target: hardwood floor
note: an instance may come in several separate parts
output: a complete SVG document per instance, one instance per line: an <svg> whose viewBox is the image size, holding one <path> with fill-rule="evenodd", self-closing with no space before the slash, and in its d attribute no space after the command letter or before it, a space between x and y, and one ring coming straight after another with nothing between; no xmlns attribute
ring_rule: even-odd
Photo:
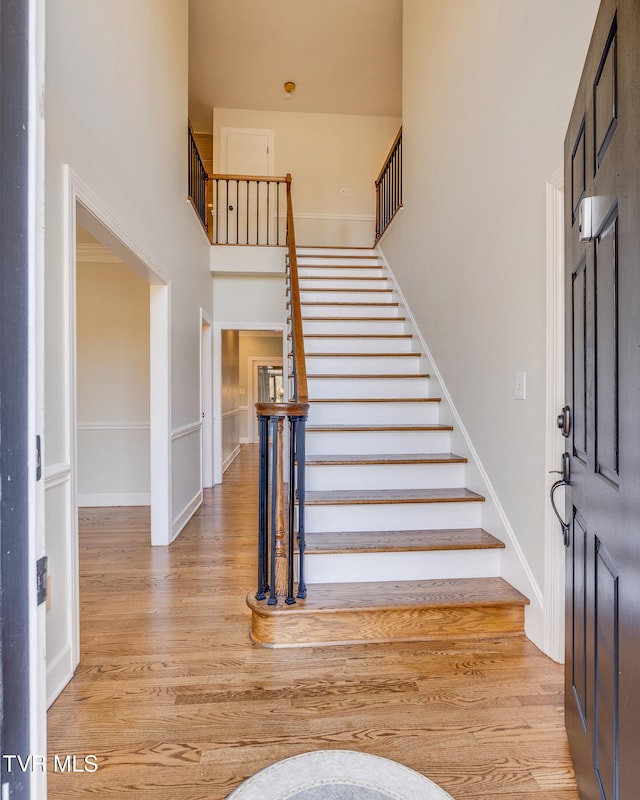
<svg viewBox="0 0 640 800"><path fill-rule="evenodd" d="M563 671L522 637L485 641L456 641L273 650L252 645L249 640L250 615L244 597L254 584L257 455L247 445L226 474L224 484L206 492L205 503L171 548L150 548L147 509L83 509L80 514L81 598L81 662L76 675L49 711L49 754L97 755L99 769L94 773L49 773L49 799L58 800L99 795L128 800L222 800L245 778L276 760L315 749L354 749L397 760L433 779L458 800L578 800L563 724Z"/></svg>

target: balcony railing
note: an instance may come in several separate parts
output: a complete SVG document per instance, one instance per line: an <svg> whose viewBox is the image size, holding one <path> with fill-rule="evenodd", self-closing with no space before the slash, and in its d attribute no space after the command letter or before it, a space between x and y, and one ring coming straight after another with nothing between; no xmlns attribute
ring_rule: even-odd
<svg viewBox="0 0 640 800"><path fill-rule="evenodd" d="M286 236L288 247L288 296L290 311L289 325L291 346L290 367L292 382L289 403L256 403L260 434L259 459L258 582L256 600L267 600L269 605L275 605L281 597L287 605L307 596L304 572L305 534L305 429L308 412L308 395L293 214L291 195L291 175L284 179L286 211ZM285 440L288 440L287 481L285 485Z"/></svg>
<svg viewBox="0 0 640 800"><path fill-rule="evenodd" d="M223 245L284 246L287 240L287 179L283 177L209 174L212 221L212 244Z"/></svg>
<svg viewBox="0 0 640 800"><path fill-rule="evenodd" d="M377 243L394 217L397 212L402 206L402 127L398 133L380 173L375 183L376 189L376 235L375 242Z"/></svg>
<svg viewBox="0 0 640 800"><path fill-rule="evenodd" d="M207 212L207 193L208 175L199 152L191 126L189 124L188 131L188 198L192 204L208 236L209 236L209 220Z"/></svg>

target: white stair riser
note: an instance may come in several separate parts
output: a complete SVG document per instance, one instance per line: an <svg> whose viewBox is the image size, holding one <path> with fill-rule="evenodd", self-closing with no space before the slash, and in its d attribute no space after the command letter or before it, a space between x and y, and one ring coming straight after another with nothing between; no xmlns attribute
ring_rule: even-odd
<svg viewBox="0 0 640 800"><path fill-rule="evenodd" d="M347 424L382 425L397 421L419 425L436 424L439 419L439 403L434 402L396 403L391 402L373 403L320 403L311 401L308 420L311 425L328 424Z"/></svg>
<svg viewBox="0 0 640 800"><path fill-rule="evenodd" d="M329 256L343 256L352 257L356 254L363 256L368 256L372 258L377 258L377 254L375 250L370 248L359 249L354 253L354 248L346 248L336 247L332 248L306 247L296 247L296 254L298 258L303 257L323 258Z"/></svg>
<svg viewBox="0 0 640 800"><path fill-rule="evenodd" d="M369 333L381 333L386 334L405 333L405 324L403 320L390 318L374 321L362 319L318 320L308 318L303 320L303 334L322 333L332 334Z"/></svg>
<svg viewBox="0 0 640 800"><path fill-rule="evenodd" d="M409 464L329 465L319 465L307 464L305 472L306 478L306 488L311 491L350 490L418 489L426 487L437 488L463 487L465 483L465 465L460 463L450 464Z"/></svg>
<svg viewBox="0 0 640 800"><path fill-rule="evenodd" d="M481 509L482 503L478 502L434 503L372 504L307 505L305 511L305 530L313 532L416 530L476 527L481 526Z"/></svg>
<svg viewBox="0 0 640 800"><path fill-rule="evenodd" d="M345 291L319 290L321 287L315 287L316 291L301 290L300 297L302 303L314 302L325 303L338 303L345 302L368 303L379 303L394 302L393 291L375 291L367 292L356 289Z"/></svg>
<svg viewBox="0 0 640 800"><path fill-rule="evenodd" d="M357 291L365 289L393 289L388 279L382 280L371 278L357 279L359 278L345 279L338 277L327 276L320 280L299 277L299 283L301 291L313 289L323 289L327 290L336 289L347 289Z"/></svg>
<svg viewBox="0 0 640 800"><path fill-rule="evenodd" d="M336 317L340 318L363 317L382 317L389 318L398 317L398 306L381 305L333 305L304 305L301 307L303 319L304 320L314 317Z"/></svg>
<svg viewBox="0 0 640 800"><path fill-rule="evenodd" d="M356 257L345 255L338 258L328 257L321 257L313 255L298 255L297 258L298 267L313 265L314 266L322 266L335 267L339 269L346 266L374 266L380 268L379 259L375 256L368 256L365 258Z"/></svg>
<svg viewBox="0 0 640 800"><path fill-rule="evenodd" d="M307 431L306 440L306 449L309 454L323 455L360 453L364 454L446 452L450 451L450 431L391 431L361 432Z"/></svg>
<svg viewBox="0 0 640 800"><path fill-rule="evenodd" d="M403 356L391 355L387 356L355 357L348 356L336 357L316 356L310 353L306 353L306 366L308 374L340 374L344 375L357 374L368 374L377 375L418 373L421 367L419 354L410 354Z"/></svg>
<svg viewBox="0 0 640 800"><path fill-rule="evenodd" d="M305 558L305 578L308 584L361 581L390 581L444 579L482 577L495 577L500 575L501 561L501 550L475 550L459 551L436 551L397 553L328 554L307 554Z"/></svg>
<svg viewBox="0 0 640 800"><path fill-rule="evenodd" d="M307 277L333 276L338 275L349 278L373 278L386 277L382 268L378 266L362 267L336 266L308 267L299 265L299 279Z"/></svg>
<svg viewBox="0 0 640 800"><path fill-rule="evenodd" d="M372 398L427 397L427 391L428 379L423 377L411 378L386 378L382 379L377 377L355 378L314 378L308 376L309 398ZM402 420L392 420L397 422Z"/></svg>
<svg viewBox="0 0 640 800"><path fill-rule="evenodd" d="M304 341L306 354L319 353L341 353L345 352L360 353L390 353L411 352L413 342L412 338L407 337L387 338L382 337L378 338L365 337L339 338L328 337L316 338L307 336Z"/></svg>

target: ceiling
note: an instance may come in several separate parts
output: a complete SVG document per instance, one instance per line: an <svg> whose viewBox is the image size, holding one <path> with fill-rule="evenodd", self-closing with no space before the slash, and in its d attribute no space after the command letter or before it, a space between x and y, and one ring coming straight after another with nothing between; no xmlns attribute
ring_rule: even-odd
<svg viewBox="0 0 640 800"><path fill-rule="evenodd" d="M202 131L211 130L211 112L214 107L368 115L401 116L402 0L190 0L189 111L194 129ZM292 97L287 100L283 87L284 81L294 81L297 87Z"/></svg>

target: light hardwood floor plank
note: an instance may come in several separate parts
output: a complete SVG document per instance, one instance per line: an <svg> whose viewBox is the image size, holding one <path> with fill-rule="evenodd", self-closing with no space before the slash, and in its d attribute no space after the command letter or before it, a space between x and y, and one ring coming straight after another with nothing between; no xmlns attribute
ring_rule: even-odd
<svg viewBox="0 0 640 800"><path fill-rule="evenodd" d="M49 770L49 800L71 800L101 795L126 800L222 800L247 777L276 760L315 749L348 748L391 758L423 773L461 800L578 800L563 724L562 667L550 661L522 636L482 640L271 650L252 645L249 639L250 613L244 598L255 582L257 455L252 447L246 447L225 474L224 485L206 491L204 505L171 548L150 548L148 509L80 509L81 619L81 663L74 678L49 711L49 754L97 755L99 767L96 773L60 773Z"/></svg>

